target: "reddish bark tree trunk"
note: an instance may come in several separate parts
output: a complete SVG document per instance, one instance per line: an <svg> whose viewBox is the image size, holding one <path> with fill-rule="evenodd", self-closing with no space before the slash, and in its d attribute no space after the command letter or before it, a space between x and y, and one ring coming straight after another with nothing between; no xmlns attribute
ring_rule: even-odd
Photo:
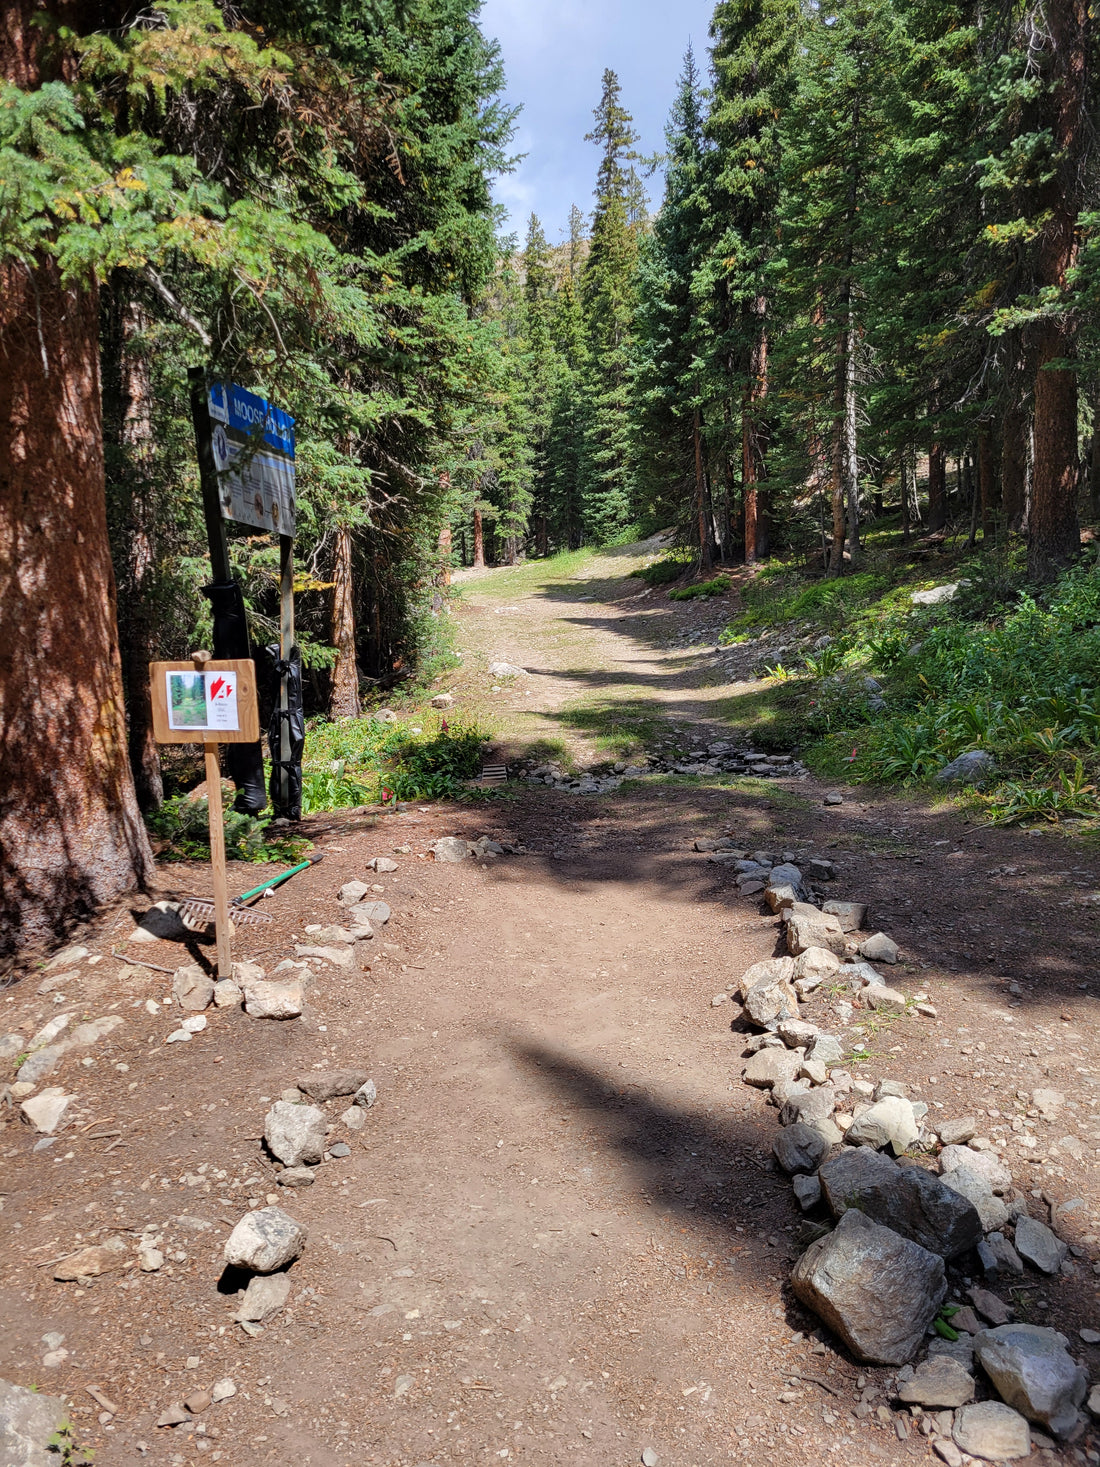
<svg viewBox="0 0 1100 1467"><path fill-rule="evenodd" d="M1078 472L1077 415L1077 378L1073 366L1052 368L1049 363L1075 358L1077 327L1073 317L1044 316L1035 327L1034 434L1032 501L1029 517L1028 578L1036 582L1050 581L1081 549L1077 509ZM1087 132L1086 81L1090 20L1088 0L1060 0L1044 8L1053 85L1050 95L1051 123L1056 170L1045 190L1046 218L1039 244L1037 280L1038 286L1063 290L1076 256L1083 156Z"/></svg>
<svg viewBox="0 0 1100 1467"><path fill-rule="evenodd" d="M0 770L0 953L61 936L73 921L153 878L152 855L135 796L128 758L114 579L107 533L98 348L97 292L93 286L64 288L52 263L36 259L32 275L23 264L0 266ZM44 32L30 22L39 6L23 0L6 6L0 21L0 75L27 88L42 83L38 48ZM97 7L61 6L54 15L70 24Z"/></svg>
<svg viewBox="0 0 1100 1467"><path fill-rule="evenodd" d="M947 515L946 496L946 454L941 444L933 443L930 448L928 459L928 531L933 532L945 528Z"/></svg>
<svg viewBox="0 0 1100 1467"><path fill-rule="evenodd" d="M750 564L756 561L760 552L760 512L758 488L763 462L763 429L760 416L768 388L768 346L765 323L767 305L765 296L759 295L753 303L753 313L759 324L749 364L749 382L744 399L742 417L743 494L745 529L745 561Z"/></svg>
<svg viewBox="0 0 1100 1467"><path fill-rule="evenodd" d="M485 562L484 530L482 512L478 507L473 510L473 568L484 568Z"/></svg>
<svg viewBox="0 0 1100 1467"><path fill-rule="evenodd" d="M453 540L451 524L447 522L439 532L438 547L440 562L438 581L439 586L449 586L451 582L451 561Z"/></svg>
<svg viewBox="0 0 1100 1467"><path fill-rule="evenodd" d="M331 676L329 711L333 718L359 717L362 711L359 693L359 673L357 661L352 553L353 547L350 528L345 524L339 524L335 533L332 605L332 641L337 653Z"/></svg>
<svg viewBox="0 0 1100 1467"><path fill-rule="evenodd" d="M128 695L130 761L138 802L143 810L155 810L163 803L163 784L159 751L153 733L151 693L148 666L155 656L155 609L153 597L156 570L155 515L150 478L153 454L152 387L149 359L143 347L135 344L148 322L139 304L128 299L123 306L121 328L120 396L122 413L121 442L132 484L126 553L128 582L133 605L121 631L121 648Z"/></svg>

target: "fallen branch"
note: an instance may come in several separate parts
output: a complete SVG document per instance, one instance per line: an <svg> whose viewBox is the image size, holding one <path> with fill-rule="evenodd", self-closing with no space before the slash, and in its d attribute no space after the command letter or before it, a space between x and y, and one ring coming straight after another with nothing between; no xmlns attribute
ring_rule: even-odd
<svg viewBox="0 0 1100 1467"><path fill-rule="evenodd" d="M799 1374L795 1373L787 1376L787 1380L796 1380L816 1384L838 1398L842 1397L842 1392L824 1380L816 1376Z"/></svg>

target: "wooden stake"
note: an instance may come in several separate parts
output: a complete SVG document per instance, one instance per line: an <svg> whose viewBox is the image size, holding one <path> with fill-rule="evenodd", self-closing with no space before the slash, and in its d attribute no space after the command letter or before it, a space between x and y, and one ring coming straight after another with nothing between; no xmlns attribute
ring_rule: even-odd
<svg viewBox="0 0 1100 1467"><path fill-rule="evenodd" d="M232 978L232 966L225 845L218 743L206 743L205 748L205 767L207 787L209 832L214 903L218 977L222 979Z"/></svg>

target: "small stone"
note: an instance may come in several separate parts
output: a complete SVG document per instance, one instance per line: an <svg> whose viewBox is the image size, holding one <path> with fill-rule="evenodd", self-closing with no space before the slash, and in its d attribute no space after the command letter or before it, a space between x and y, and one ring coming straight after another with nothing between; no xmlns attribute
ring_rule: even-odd
<svg viewBox="0 0 1100 1467"><path fill-rule="evenodd" d="M290 1104L281 1100L274 1103L265 1118L264 1137L271 1152L288 1167L320 1163L324 1151L327 1123L325 1113L316 1106Z"/></svg>
<svg viewBox="0 0 1100 1467"><path fill-rule="evenodd" d="M918 1365L912 1378L899 1386L898 1395L902 1401L936 1409L957 1409L974 1399L975 1380L961 1364L949 1356L940 1355L931 1357Z"/></svg>
<svg viewBox="0 0 1100 1467"><path fill-rule="evenodd" d="M316 1173L313 1169L307 1166L297 1166L286 1168L277 1174L277 1181L282 1187L299 1188L313 1185Z"/></svg>
<svg viewBox="0 0 1100 1467"><path fill-rule="evenodd" d="M207 1021L205 1014L195 1014L183 1020L180 1027L187 1032L193 1034L201 1032L207 1028Z"/></svg>
<svg viewBox="0 0 1100 1467"><path fill-rule="evenodd" d="M0 1037L0 1060L12 1059L27 1050L28 1046L25 1036L18 1033L10 1033Z"/></svg>
<svg viewBox="0 0 1100 1467"><path fill-rule="evenodd" d="M999 1462L1029 1456L1031 1451L1031 1439L1028 1424L1023 1416L1000 1402L987 1401L965 1405L957 1413L953 1428L953 1441L962 1451L985 1460Z"/></svg>
<svg viewBox="0 0 1100 1467"><path fill-rule="evenodd" d="M975 1336L985 1327L979 1319L974 1309L969 1306L966 1306L957 1310L951 1317L951 1326L958 1331L962 1331Z"/></svg>
<svg viewBox="0 0 1100 1467"><path fill-rule="evenodd" d="M343 1070L309 1072L299 1077L297 1084L300 1091L319 1103L323 1103L338 1097L353 1095L369 1080L368 1072L357 1069L341 1069Z"/></svg>
<svg viewBox="0 0 1100 1467"><path fill-rule="evenodd" d="M1065 1094L1055 1089L1045 1088L1037 1088L1031 1094L1032 1103L1044 1120L1053 1121L1058 1117L1065 1103Z"/></svg>
<svg viewBox="0 0 1100 1467"><path fill-rule="evenodd" d="M843 1214L833 1231L810 1246L795 1265L790 1282L796 1296L842 1338L858 1359L901 1366L913 1356L947 1293L943 1259L851 1209Z"/></svg>
<svg viewBox="0 0 1100 1467"><path fill-rule="evenodd" d="M523 677L527 675L526 670L518 666L505 661L493 661L488 664L488 675L492 678L508 678Z"/></svg>
<svg viewBox="0 0 1100 1467"><path fill-rule="evenodd" d="M173 997L178 1007L191 1012L200 1012L208 1007L213 998L214 982L197 964L192 963L179 968L174 972L172 987Z"/></svg>
<svg viewBox="0 0 1100 1467"><path fill-rule="evenodd" d="M770 883L765 888L764 897L769 909L774 913L779 913L794 904L798 899L798 894L794 887L784 883L780 884Z"/></svg>
<svg viewBox="0 0 1100 1467"><path fill-rule="evenodd" d="M444 692L434 695L430 700L430 707L437 709L444 709L452 707L455 700L453 694L449 692Z"/></svg>
<svg viewBox="0 0 1100 1467"><path fill-rule="evenodd" d="M801 1123L811 1125L831 1119L836 1107L836 1094L832 1087L827 1085L813 1088L800 1088L784 1099L779 1116L781 1126L788 1127Z"/></svg>
<svg viewBox="0 0 1100 1467"><path fill-rule="evenodd" d="M943 1146L962 1145L969 1141L977 1132L977 1119L973 1116L966 1116L961 1118L942 1121L937 1126L937 1133Z"/></svg>
<svg viewBox="0 0 1100 1467"><path fill-rule="evenodd" d="M174 1427L188 1422L192 1419L180 1401L169 1406L160 1414L155 1423L155 1427Z"/></svg>
<svg viewBox="0 0 1100 1467"><path fill-rule="evenodd" d="M808 1054L807 1058L809 1062L818 1063L830 1067L841 1063L844 1056L844 1048L839 1039L834 1036L826 1034L819 1034Z"/></svg>
<svg viewBox="0 0 1100 1467"><path fill-rule="evenodd" d="M301 1254L307 1238L306 1228L280 1208L270 1206L247 1213L236 1225L223 1247L226 1263L258 1273L272 1273L286 1266Z"/></svg>
<svg viewBox="0 0 1100 1467"><path fill-rule="evenodd" d="M237 1394L237 1386L231 1378L226 1377L214 1383L210 1392L213 1403L217 1404L233 1397Z"/></svg>
<svg viewBox="0 0 1100 1467"><path fill-rule="evenodd" d="M384 926L391 918L391 909L386 902L378 900L363 900L356 904L347 914L349 919L361 924L377 923Z"/></svg>
<svg viewBox="0 0 1100 1467"><path fill-rule="evenodd" d="M245 990L245 1012L251 1017L283 1020L300 1016L304 1006L302 983L298 981L283 983L260 981Z"/></svg>
<svg viewBox="0 0 1100 1467"><path fill-rule="evenodd" d="M820 1203L822 1195L822 1187L818 1176L805 1174L795 1174L792 1179L793 1190L801 1208L805 1212L810 1210Z"/></svg>
<svg viewBox="0 0 1100 1467"><path fill-rule="evenodd" d="M141 1271L150 1273L159 1271L165 1264L165 1254L154 1246L141 1246L138 1252L138 1263Z"/></svg>
<svg viewBox="0 0 1100 1467"><path fill-rule="evenodd" d="M192 1392L185 1397L183 1403L187 1410L194 1414L200 1414L209 1408L212 1403L212 1393L204 1389L199 1389Z"/></svg>
<svg viewBox="0 0 1100 1467"><path fill-rule="evenodd" d="M999 1297L988 1290L975 1286L968 1289L968 1295L978 1313L995 1326L1008 1323L1010 1318L1009 1308Z"/></svg>
<svg viewBox="0 0 1100 1467"><path fill-rule="evenodd" d="M1088 1386L1088 1376L1068 1354L1066 1337L1053 1329L1016 1322L980 1332L975 1339L975 1355L1004 1401L1029 1419L1048 1429L1056 1436L1065 1437L1076 1425L1078 1408L1084 1400Z"/></svg>
<svg viewBox="0 0 1100 1467"><path fill-rule="evenodd" d="M362 1130L366 1124L366 1117L363 1109L353 1104L340 1114L340 1122L348 1129L354 1132Z"/></svg>
<svg viewBox="0 0 1100 1467"><path fill-rule="evenodd" d="M808 1049L816 1040L820 1031L816 1026L796 1017L779 1020L776 1031L787 1047Z"/></svg>
<svg viewBox="0 0 1100 1467"><path fill-rule="evenodd" d="M782 1169L789 1174L814 1172L829 1149L820 1133L800 1121L780 1130L773 1141L773 1152Z"/></svg>
<svg viewBox="0 0 1100 1467"><path fill-rule="evenodd" d="M222 1009L240 1006L243 998L243 992L236 982L230 979L221 979L214 984L213 1001L216 1008Z"/></svg>
<svg viewBox="0 0 1100 1467"><path fill-rule="evenodd" d="M103 1244L84 1247L53 1266L53 1277L60 1281L73 1281L83 1277L94 1278L126 1268L129 1260L126 1244L121 1238L113 1237Z"/></svg>
<svg viewBox="0 0 1100 1467"><path fill-rule="evenodd" d="M846 940L837 918L816 912L813 918L807 915L795 914L793 907L785 928L788 951L796 957L812 947L827 948L842 957L846 951Z"/></svg>
<svg viewBox="0 0 1100 1467"><path fill-rule="evenodd" d="M351 1154L351 1148L345 1142L338 1142L331 1146L329 1153L332 1158L341 1159Z"/></svg>
<svg viewBox="0 0 1100 1467"><path fill-rule="evenodd" d="M1010 1170L991 1151L976 1151L969 1147L951 1145L945 1146L939 1157L941 1172L945 1177L960 1166L964 1166L986 1179L994 1193L1001 1194L1011 1189L1012 1181Z"/></svg>
<svg viewBox="0 0 1100 1467"><path fill-rule="evenodd" d="M252 1277L233 1317L238 1322L260 1323L281 1310L285 1305L291 1291L291 1280L287 1273L269 1273Z"/></svg>
<svg viewBox="0 0 1100 1467"><path fill-rule="evenodd" d="M48 1087L39 1094L22 1101L20 1107L23 1118L41 1134L52 1135L62 1126L68 1110L75 1097L64 1093L62 1087Z"/></svg>
<svg viewBox="0 0 1100 1467"><path fill-rule="evenodd" d="M781 1021L787 1019L797 1019L799 1010L797 996L790 982L780 979L763 978L746 992L744 1002L745 1012L753 1022L763 1028L776 1029Z"/></svg>
<svg viewBox="0 0 1100 1467"><path fill-rule="evenodd" d="M336 967L347 968L353 966L354 956L351 948L342 944L338 946L323 946L312 944L295 944L295 955L300 958L317 958Z"/></svg>
<svg viewBox="0 0 1100 1467"><path fill-rule="evenodd" d="M642 1467L658 1467L660 1460L659 1456L655 1449L647 1446L641 1453L641 1459Z"/></svg>
<svg viewBox="0 0 1100 1467"><path fill-rule="evenodd" d="M54 955L46 964L43 971L48 973L80 962L90 955L90 948L80 945L72 945L64 948Z"/></svg>
<svg viewBox="0 0 1100 1467"><path fill-rule="evenodd" d="M817 1060L808 1058L803 1063L799 1071L798 1078L809 1080L812 1085L822 1086L828 1082L829 1072L825 1064Z"/></svg>
<svg viewBox="0 0 1100 1467"><path fill-rule="evenodd" d="M353 1098L353 1105L358 1107L369 1108L373 1107L377 1099L377 1088L373 1079L367 1079L356 1092Z"/></svg>
<svg viewBox="0 0 1100 1467"><path fill-rule="evenodd" d="M1079 1330L1079 1335L1083 1342L1090 1345L1100 1344L1100 1331L1087 1328L1083 1328Z"/></svg>
<svg viewBox="0 0 1100 1467"><path fill-rule="evenodd" d="M866 925L868 918L868 907L864 903L830 900L823 903L822 911L826 914L835 916L840 923L842 930L847 933L857 931Z"/></svg>
<svg viewBox="0 0 1100 1467"><path fill-rule="evenodd" d="M1045 1273L1052 1275L1057 1273L1068 1252L1067 1246L1044 1223L1022 1214L1017 1220L1015 1235L1015 1247L1020 1256Z"/></svg>
<svg viewBox="0 0 1100 1467"><path fill-rule="evenodd" d="M926 1001L920 1001L915 1004L915 1011L922 1016L933 1019L938 1018L938 1012L934 1005Z"/></svg>
<svg viewBox="0 0 1100 1467"><path fill-rule="evenodd" d="M366 868L380 874L392 873L399 869L398 863L390 858L383 856L377 856L366 861Z"/></svg>
<svg viewBox="0 0 1100 1467"><path fill-rule="evenodd" d="M897 944L884 933L878 931L859 945L859 951L862 957L872 962L880 961L889 964L895 964L900 956Z"/></svg>
<svg viewBox="0 0 1100 1467"><path fill-rule="evenodd" d="M345 883L340 889L339 900L345 906L354 907L369 895L370 887L361 881L356 880Z"/></svg>
<svg viewBox="0 0 1100 1467"><path fill-rule="evenodd" d="M428 850L432 853L436 862L455 863L465 860L469 855L468 843L460 837L442 837L429 846Z"/></svg>
<svg viewBox="0 0 1100 1467"><path fill-rule="evenodd" d="M866 989L864 996L869 1007L874 1011L904 1012L907 1006L907 1001L905 995L899 991L884 985L882 986L871 986Z"/></svg>
<svg viewBox="0 0 1100 1467"><path fill-rule="evenodd" d="M771 1089L779 1080L794 1080L801 1063L801 1056L783 1047L762 1049L749 1060L743 1071L743 1078L746 1084L763 1089Z"/></svg>
<svg viewBox="0 0 1100 1467"><path fill-rule="evenodd" d="M789 983L795 975L795 962L791 957L783 957L763 960L752 965L744 972L734 992L743 1000L751 989L766 981L783 982Z"/></svg>
<svg viewBox="0 0 1100 1467"><path fill-rule="evenodd" d="M823 803L827 806L838 806L844 804L844 796L838 792L832 791L824 794Z"/></svg>
<svg viewBox="0 0 1100 1467"><path fill-rule="evenodd" d="M856 1117L846 1136L848 1143L881 1149L889 1144L895 1155L900 1155L919 1138L920 1130L914 1114L912 1103L899 1097L888 1097L870 1106Z"/></svg>
<svg viewBox="0 0 1100 1467"><path fill-rule="evenodd" d="M839 956L828 948L811 946L799 954L795 960L793 977L799 991L803 991L803 985L811 985L815 988L835 975L841 967Z"/></svg>
<svg viewBox="0 0 1100 1467"><path fill-rule="evenodd" d="M166 1044L185 1043L191 1042L193 1036L190 1031L181 1027L168 1035L164 1041Z"/></svg>

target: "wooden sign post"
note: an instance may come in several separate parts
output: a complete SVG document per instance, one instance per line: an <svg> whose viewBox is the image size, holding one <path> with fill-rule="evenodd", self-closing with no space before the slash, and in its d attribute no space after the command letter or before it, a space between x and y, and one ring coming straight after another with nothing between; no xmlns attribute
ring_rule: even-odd
<svg viewBox="0 0 1100 1467"><path fill-rule="evenodd" d="M196 651L189 662L155 662L150 664L154 735L158 743L200 742L204 744L218 973L219 979L232 977L232 961L221 782L218 747L220 743L255 743L259 737L259 720L254 663L250 660L213 661L207 651Z"/></svg>

